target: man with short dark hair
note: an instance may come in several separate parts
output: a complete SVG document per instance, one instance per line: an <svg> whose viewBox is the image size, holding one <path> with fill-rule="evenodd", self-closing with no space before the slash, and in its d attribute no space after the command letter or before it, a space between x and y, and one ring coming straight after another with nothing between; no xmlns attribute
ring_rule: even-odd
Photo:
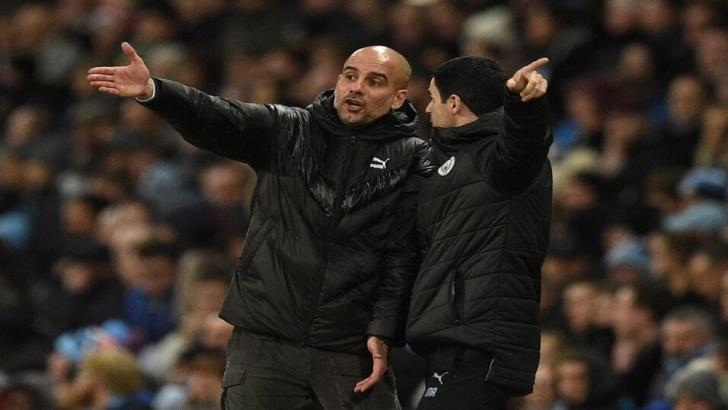
<svg viewBox="0 0 728 410"><path fill-rule="evenodd" d="M432 171L427 144L416 137L416 111L406 100L410 68L403 56L388 47L368 47L355 51L345 63L334 90L325 91L306 109L238 102L212 96L172 81L151 78L147 66L127 42L121 46L131 61L129 66L92 68L87 79L103 93L136 98L175 127L190 143L228 158L248 163L258 175L245 247L220 316L236 327L230 344L223 382L223 404L225 409L322 409L399 409L391 373L387 373L389 345L403 344L408 298L419 260L415 223L415 201L421 179Z"/></svg>
<svg viewBox="0 0 728 410"><path fill-rule="evenodd" d="M510 397L531 392L539 357L540 327L539 323L540 269L547 249L550 223L552 180L547 154L552 139L548 130L545 96L547 82L536 70L549 61L543 58L520 69L509 79L494 60L475 57L461 57L446 62L436 69L429 87L431 100L427 108L434 126L431 140L438 169L420 192L418 207L418 225L423 237L426 254L413 290L407 330L410 345L429 360L430 373L419 409L503 409Z"/></svg>
<svg viewBox="0 0 728 410"><path fill-rule="evenodd" d="M652 378L652 382L648 407L652 404L663 402L666 396L665 387L670 379L680 370L685 368L692 360L708 355L715 347L715 322L713 316L708 312L699 307L687 305L678 307L670 311L661 322L659 340L662 351L660 368Z"/></svg>
<svg viewBox="0 0 728 410"><path fill-rule="evenodd" d="M653 283L637 282L620 286L615 292L612 316L615 339L611 354L612 366L619 376L621 393L625 401L632 400L636 406L641 408L645 405L651 382L660 365L662 351L659 345L659 318L669 302L663 290Z"/></svg>

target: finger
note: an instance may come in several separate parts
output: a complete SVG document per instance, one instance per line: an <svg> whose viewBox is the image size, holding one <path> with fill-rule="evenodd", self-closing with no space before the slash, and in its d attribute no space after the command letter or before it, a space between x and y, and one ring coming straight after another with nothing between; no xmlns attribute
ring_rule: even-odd
<svg viewBox="0 0 728 410"><path fill-rule="evenodd" d="M362 393L374 386L374 384L371 377L369 377L359 382L355 385L354 392L357 393Z"/></svg>
<svg viewBox="0 0 728 410"><path fill-rule="evenodd" d="M541 67L545 65L550 61L548 58L544 57L534 61L521 69L529 72L538 70Z"/></svg>
<svg viewBox="0 0 728 410"><path fill-rule="evenodd" d="M117 88L115 83L106 81L90 81L90 85L94 87L114 88Z"/></svg>
<svg viewBox="0 0 728 410"><path fill-rule="evenodd" d="M115 95L119 95L119 90L115 88L104 87L100 87L99 90L100 92Z"/></svg>
<svg viewBox="0 0 728 410"><path fill-rule="evenodd" d="M371 388L379 382L383 374L377 374L373 373L369 377L359 382L355 385L354 392L359 393L365 392Z"/></svg>
<svg viewBox="0 0 728 410"><path fill-rule="evenodd" d="M88 72L88 74L101 74L112 75L116 73L117 67L93 67L95 68L91 68Z"/></svg>
<svg viewBox="0 0 728 410"><path fill-rule="evenodd" d="M538 84L533 91L526 96L524 102L527 101L542 97L542 96L546 94L546 91L548 87L548 83L547 81L542 79L542 80L538 82Z"/></svg>
<svg viewBox="0 0 728 410"><path fill-rule="evenodd" d="M115 78L113 75L101 74L89 74L86 78L90 81L106 81L113 82Z"/></svg>
<svg viewBox="0 0 728 410"><path fill-rule="evenodd" d="M133 47L127 42L123 42L121 46L122 49L124 53L128 56L129 56L132 61L137 61L141 60L141 59Z"/></svg>
<svg viewBox="0 0 728 410"><path fill-rule="evenodd" d="M357 383L354 390L356 392L363 392L374 386L374 385L380 381L387 369L387 364L385 360L381 359L375 359L373 362L373 367L372 372L369 377Z"/></svg>
<svg viewBox="0 0 728 410"><path fill-rule="evenodd" d="M520 94L522 98L529 94L536 88L538 81L538 74L537 72L533 72L529 75L527 83L523 90L522 90Z"/></svg>
<svg viewBox="0 0 728 410"><path fill-rule="evenodd" d="M531 99L537 98L536 94L535 94L532 92L528 94L521 97L521 101L523 102L527 102L533 100Z"/></svg>
<svg viewBox="0 0 728 410"><path fill-rule="evenodd" d="M542 77L539 76L538 80L535 83L535 88L521 97L526 98L529 100L533 99L538 98L546 94L546 91L548 87L548 82Z"/></svg>
<svg viewBox="0 0 728 410"><path fill-rule="evenodd" d="M521 99L522 102L527 102L535 99L541 97L544 93L540 93L538 89L534 90L528 94L523 96Z"/></svg>
<svg viewBox="0 0 728 410"><path fill-rule="evenodd" d="M510 91L514 92L518 92L525 86L523 76L523 70L518 70L513 76L509 81L508 79L507 85Z"/></svg>

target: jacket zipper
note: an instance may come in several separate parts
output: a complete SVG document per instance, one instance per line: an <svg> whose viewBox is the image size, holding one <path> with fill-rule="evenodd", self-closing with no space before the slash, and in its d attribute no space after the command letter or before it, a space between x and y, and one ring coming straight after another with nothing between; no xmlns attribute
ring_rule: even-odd
<svg viewBox="0 0 728 410"><path fill-rule="evenodd" d="M323 255L325 263L320 273L317 287L316 298L316 302L309 315L303 335L302 345L306 346L309 340L311 327L316 315L317 309L321 302L321 293L325 277L325 274L328 269L329 261L328 257L329 251L328 249L332 239L334 230L338 225L342 216L341 206L343 202L346 191L346 184L351 168L353 154L356 141L356 135L350 135L346 148L345 165L345 172L343 172L337 182L335 196L333 204L333 211L327 231L326 241L326 245L323 250Z"/></svg>
<svg viewBox="0 0 728 410"><path fill-rule="evenodd" d="M460 274L460 270L456 268L450 285L448 297L449 301L449 309L455 323L458 324L461 322L462 316L462 279Z"/></svg>

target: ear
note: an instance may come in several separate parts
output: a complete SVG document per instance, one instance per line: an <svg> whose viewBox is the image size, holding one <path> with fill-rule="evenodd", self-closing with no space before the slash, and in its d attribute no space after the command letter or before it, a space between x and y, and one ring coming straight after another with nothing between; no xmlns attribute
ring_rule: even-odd
<svg viewBox="0 0 728 410"><path fill-rule="evenodd" d="M395 110L401 108L407 98L408 92L406 89L401 89L396 92L394 99L391 106L391 109Z"/></svg>
<svg viewBox="0 0 728 410"><path fill-rule="evenodd" d="M461 111L462 107L462 101L458 95L453 94L448 97L447 102L448 109L453 116L458 114Z"/></svg>

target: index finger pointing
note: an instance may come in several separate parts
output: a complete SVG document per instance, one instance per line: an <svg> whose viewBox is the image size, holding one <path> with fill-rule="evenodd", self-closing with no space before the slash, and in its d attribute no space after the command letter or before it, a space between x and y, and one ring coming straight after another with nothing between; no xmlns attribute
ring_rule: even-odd
<svg viewBox="0 0 728 410"><path fill-rule="evenodd" d="M523 68L523 70L530 71L535 71L541 67L545 65L551 60L547 59L549 58L543 57L529 64Z"/></svg>

